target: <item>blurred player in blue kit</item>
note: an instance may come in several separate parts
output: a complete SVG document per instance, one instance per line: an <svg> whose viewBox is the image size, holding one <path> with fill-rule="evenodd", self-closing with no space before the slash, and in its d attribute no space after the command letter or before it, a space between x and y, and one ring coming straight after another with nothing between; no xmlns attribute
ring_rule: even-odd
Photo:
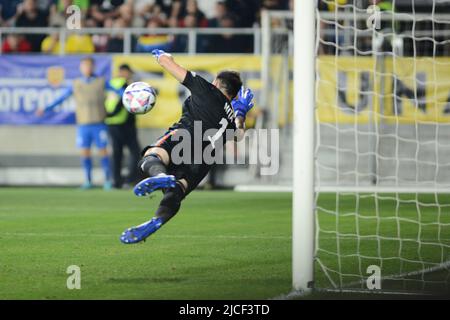
<svg viewBox="0 0 450 320"><path fill-rule="evenodd" d="M62 103L71 96L74 96L76 107L75 112L76 116L77 130L76 144L80 151L82 164L85 174L85 181L81 187L83 189L89 189L93 187L92 180L92 166L91 147L94 142L101 158L101 164L104 174L104 189L108 190L112 188L110 163L107 149L108 141L108 130L105 121L107 114L105 107L105 90L110 90L115 91L118 95L123 95L123 89L115 89L102 77L96 76L94 72L95 66L95 61L90 57L86 57L80 61L80 70L82 77L74 80L72 86L67 88L66 92L52 103L44 108L37 111L40 116L50 111Z"/></svg>

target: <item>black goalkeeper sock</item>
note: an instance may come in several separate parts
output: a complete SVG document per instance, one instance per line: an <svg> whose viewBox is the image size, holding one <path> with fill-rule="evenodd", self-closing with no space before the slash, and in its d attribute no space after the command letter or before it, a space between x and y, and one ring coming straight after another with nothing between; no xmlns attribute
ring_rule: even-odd
<svg viewBox="0 0 450 320"><path fill-rule="evenodd" d="M161 200L160 205L157 210L155 214L156 218L161 218L163 224L170 220L179 210L181 205L181 201L184 199L185 195L184 189L178 182L175 188L165 190L163 199Z"/></svg>
<svg viewBox="0 0 450 320"><path fill-rule="evenodd" d="M141 159L138 165L142 172L150 177L152 177L161 174L165 174L167 173L167 169L166 167L159 157L155 154L151 154Z"/></svg>

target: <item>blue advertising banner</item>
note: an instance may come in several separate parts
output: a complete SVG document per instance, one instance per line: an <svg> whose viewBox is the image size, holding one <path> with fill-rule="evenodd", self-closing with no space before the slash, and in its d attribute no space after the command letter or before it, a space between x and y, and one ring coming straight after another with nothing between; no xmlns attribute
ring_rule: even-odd
<svg viewBox="0 0 450 320"><path fill-rule="evenodd" d="M79 69L79 65L83 56L52 56L36 55L32 56L16 55L0 55L0 124L17 125L43 124L50 125L75 124L75 107L74 101L71 96L59 106L41 116L36 116L36 110L50 104L63 94L72 84L73 80L81 76ZM111 76L111 56L95 55L93 57L96 63L95 74L109 80Z"/></svg>

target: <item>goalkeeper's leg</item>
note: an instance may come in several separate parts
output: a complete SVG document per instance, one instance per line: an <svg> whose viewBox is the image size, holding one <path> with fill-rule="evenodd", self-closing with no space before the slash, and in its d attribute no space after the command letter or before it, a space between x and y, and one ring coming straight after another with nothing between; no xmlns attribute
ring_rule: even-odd
<svg viewBox="0 0 450 320"><path fill-rule="evenodd" d="M163 148L156 147L148 149L139 164L139 167L143 173L149 176L149 178L144 179L135 186L134 193L138 196L144 196L149 194L158 189L171 188L175 187L175 177L172 175L167 175L167 166L169 162L169 153Z"/></svg>
<svg viewBox="0 0 450 320"><path fill-rule="evenodd" d="M164 191L164 195L156 212L154 217L150 220L138 226L130 228L123 232L120 238L121 242L128 244L136 243L144 240L159 229L164 224L170 220L180 210L181 202L185 196L185 191L188 183L183 179L176 182L175 188L165 189Z"/></svg>
<svg viewBox="0 0 450 320"><path fill-rule="evenodd" d="M174 216L176 215L179 210L181 205L181 201L185 198L185 193L187 182L183 179L178 181L177 182L175 188L166 189L163 191L164 195L155 214L155 218L160 219L161 223L164 224L168 221Z"/></svg>

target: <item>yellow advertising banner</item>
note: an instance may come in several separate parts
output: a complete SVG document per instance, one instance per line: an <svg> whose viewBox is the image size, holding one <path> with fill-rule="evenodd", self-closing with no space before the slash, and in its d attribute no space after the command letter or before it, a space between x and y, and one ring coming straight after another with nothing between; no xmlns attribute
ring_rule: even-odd
<svg viewBox="0 0 450 320"><path fill-rule="evenodd" d="M316 98L317 102L316 115L320 122L341 123L358 123L363 124L369 121L382 121L386 123L450 122L450 58L431 58L427 57L415 58L396 58L388 57L383 61L370 57L345 57L323 56L317 60L318 69Z"/></svg>
<svg viewBox="0 0 450 320"><path fill-rule="evenodd" d="M373 78L374 60L370 58L362 57L355 58L351 57L342 57L322 56L317 61L318 73L316 78L317 86L316 99L317 103L316 116L320 122L343 123L352 123L356 121L364 123L368 122L371 108L378 110L378 105L377 101L372 101L372 96L363 96L360 89L370 84L374 83ZM372 88L371 92L375 91Z"/></svg>
<svg viewBox="0 0 450 320"><path fill-rule="evenodd" d="M316 95L317 105L316 114L319 122L338 123L355 123L364 124L370 121L381 121L385 123L450 122L450 58L397 58L387 57L383 60L370 57L321 56L317 60L317 90ZM119 64L128 63L134 70L138 79L150 83L158 92L156 107L146 115L138 116L138 125L142 127L165 128L178 120L181 113L181 105L190 92L160 67L151 55L142 55L124 56L118 55L113 57L113 76L117 75ZM177 55L176 59L178 63L211 81L220 70L228 69L240 71L246 85L252 88L255 93L255 100L258 101L261 85L261 57L248 55ZM275 77L279 72L281 60L273 59L272 73L278 85L270 89L278 91L280 120L285 116L283 94L289 94L290 105L295 91L291 86L288 91L283 89L285 82ZM285 123L280 121L281 126Z"/></svg>
<svg viewBox="0 0 450 320"><path fill-rule="evenodd" d="M417 122L450 122L450 58L440 58L424 57L415 59L411 58L404 58L388 59L386 62L385 90L384 101L385 108L383 114L388 122L410 123Z"/></svg>
<svg viewBox="0 0 450 320"><path fill-rule="evenodd" d="M138 116L138 127L166 128L178 120L181 114L182 104L185 99L189 94L189 91L170 75L161 68L152 56L148 55L119 56L114 56L113 61L113 76L117 76L118 68L120 65L126 63L134 70L139 81L143 81L147 82L157 90L157 101L153 110L147 114ZM189 70L194 71L208 80L212 81L218 72L225 69L239 71L246 85L252 88L257 97L261 84L260 76L261 60L259 56L241 55L198 55L194 56L182 55L177 56L175 61Z"/></svg>

